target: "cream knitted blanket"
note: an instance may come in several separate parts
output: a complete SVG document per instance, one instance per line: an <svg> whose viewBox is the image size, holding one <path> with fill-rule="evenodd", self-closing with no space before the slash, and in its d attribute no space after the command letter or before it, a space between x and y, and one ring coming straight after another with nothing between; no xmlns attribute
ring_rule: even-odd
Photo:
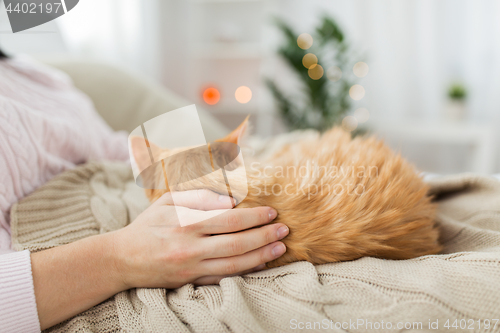
<svg viewBox="0 0 500 333"><path fill-rule="evenodd" d="M189 284L175 290L155 289L135 289L123 292L83 313L48 330L52 332L82 331L107 332L262 332L313 331L338 332L430 331L429 327L453 331L500 332L500 323L495 324L495 319L500 319L500 183L494 179L472 175L460 175L431 180L432 189L439 201L438 221L442 230L443 254L401 261L364 258L355 261L314 266L305 261L244 276L223 279L219 286L195 287ZM61 174L13 207L11 212L12 236L15 249L36 251L71 242L86 237L123 227L132 220L148 205L141 189L134 184L129 167L124 165L90 163Z"/></svg>

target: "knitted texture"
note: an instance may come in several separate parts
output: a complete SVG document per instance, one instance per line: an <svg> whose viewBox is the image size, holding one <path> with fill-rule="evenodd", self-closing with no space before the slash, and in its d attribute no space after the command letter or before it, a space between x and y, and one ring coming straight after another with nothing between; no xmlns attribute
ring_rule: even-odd
<svg viewBox="0 0 500 333"><path fill-rule="evenodd" d="M473 175L459 175L431 180L432 191L439 203L437 216L444 250L442 254L422 257L410 260L394 261L366 257L355 261L314 266L307 262L300 262L247 275L223 279L218 286L195 287L190 284L174 290L138 288L123 292L83 313L48 330L52 332L83 331L114 332L273 332L296 331L297 325L328 325L330 332L347 323L346 331L370 332L384 321L384 325L412 324L421 322L421 327L413 331L428 331L429 322L437 321L441 331L448 319L450 327L455 320L466 320L468 326L474 320L474 332L499 332L500 325L485 327L483 320L499 319L500 311L500 182L490 178ZM142 192L133 182L129 165L91 163L61 174L13 207L11 217L13 245L18 250L26 249L36 251L71 242L81 238L123 227L148 205Z"/></svg>
<svg viewBox="0 0 500 333"><path fill-rule="evenodd" d="M75 88L67 75L24 57L16 57L0 61L0 332L23 333L40 331L34 293L29 253L14 253L4 257L5 253L13 252L11 248L10 220L9 213L12 205L29 194L59 173L91 160L128 160L127 133L113 132L98 114L89 98Z"/></svg>
<svg viewBox="0 0 500 333"><path fill-rule="evenodd" d="M18 332L27 333L40 331L40 326L35 299L31 267L30 252L26 250L20 252L16 252L0 255L0 289L1 293L0 310L0 332Z"/></svg>
<svg viewBox="0 0 500 333"><path fill-rule="evenodd" d="M123 132L113 132L97 113L90 99L75 88L67 75L26 58L16 58L0 61L0 253L10 251L9 222L9 212L11 205L29 194L59 173L91 160L128 160L127 135Z"/></svg>

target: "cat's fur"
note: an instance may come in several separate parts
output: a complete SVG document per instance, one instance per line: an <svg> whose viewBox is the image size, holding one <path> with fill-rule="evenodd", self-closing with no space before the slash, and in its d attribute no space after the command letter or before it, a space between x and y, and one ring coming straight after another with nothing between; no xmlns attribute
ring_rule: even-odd
<svg viewBox="0 0 500 333"><path fill-rule="evenodd" d="M279 212L274 222L286 223L290 230L289 234L284 240L287 250L283 256L269 263L267 267L274 267L297 261L305 260L315 264L352 260L367 256L389 259L406 259L438 253L441 247L438 241L438 231L434 223L435 207L427 193L428 187L410 164L376 138L351 138L350 134L339 128L334 128L317 139L286 145L273 158L260 164L246 163L246 169L235 167L230 171L232 195L239 201L246 189L245 177L249 180L248 195L236 208L270 206ZM199 156L192 155L173 159L165 166L171 175L186 175L197 168L196 161ZM220 193L225 193L226 185L219 182L199 179L180 184L180 190L204 188ZM137 164L141 170L149 160L149 153L138 149L143 138L132 138L131 144ZM149 142L155 161L170 156L182 150L164 150ZM234 131L220 141L238 143L247 126L247 120ZM147 189L146 193L151 202L169 190ZM162 170L158 170L153 177L161 177ZM212 150L213 155L225 153Z"/></svg>

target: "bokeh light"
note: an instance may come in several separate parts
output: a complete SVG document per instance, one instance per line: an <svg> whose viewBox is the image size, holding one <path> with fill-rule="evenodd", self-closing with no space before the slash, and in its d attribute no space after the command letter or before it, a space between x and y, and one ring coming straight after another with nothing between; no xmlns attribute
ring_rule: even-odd
<svg viewBox="0 0 500 333"><path fill-rule="evenodd" d="M353 69L353 73L358 77L361 78L367 75L369 71L369 69L368 65L364 62L358 62L354 65Z"/></svg>
<svg viewBox="0 0 500 333"><path fill-rule="evenodd" d="M308 74L310 78L314 80L319 80L322 76L323 78L324 71L322 66L320 65L315 65L308 70Z"/></svg>
<svg viewBox="0 0 500 333"><path fill-rule="evenodd" d="M305 50L310 48L312 46L313 42L313 38L310 34L304 33L298 36L297 43L300 48Z"/></svg>
<svg viewBox="0 0 500 333"><path fill-rule="evenodd" d="M342 77L342 71L339 67L335 66L331 67L327 70L327 78L330 80L335 82L340 80Z"/></svg>
<svg viewBox="0 0 500 333"><path fill-rule="evenodd" d="M342 121L342 128L347 131L350 132L354 131L357 128L358 124L358 120L353 116L346 116Z"/></svg>
<svg viewBox="0 0 500 333"><path fill-rule="evenodd" d="M317 56L312 53L308 53L303 57L302 62L302 63L306 68L310 69L317 65L318 61L318 60Z"/></svg>
<svg viewBox="0 0 500 333"><path fill-rule="evenodd" d="M241 86L237 88L235 92L235 97L238 102L244 104L248 103L251 100L252 96L252 92L250 88L246 86Z"/></svg>
<svg viewBox="0 0 500 333"><path fill-rule="evenodd" d="M354 100L361 100L365 95L365 91L364 87L358 84L355 84L350 88L349 93L350 97Z"/></svg>
<svg viewBox="0 0 500 333"><path fill-rule="evenodd" d="M210 105L214 105L218 103L220 99L220 94L219 90L214 87L207 87L203 92L203 99L205 102L206 103Z"/></svg>
<svg viewBox="0 0 500 333"><path fill-rule="evenodd" d="M354 116L358 121L359 123L363 123L369 120L369 112L367 108L362 107L355 110L354 115Z"/></svg>

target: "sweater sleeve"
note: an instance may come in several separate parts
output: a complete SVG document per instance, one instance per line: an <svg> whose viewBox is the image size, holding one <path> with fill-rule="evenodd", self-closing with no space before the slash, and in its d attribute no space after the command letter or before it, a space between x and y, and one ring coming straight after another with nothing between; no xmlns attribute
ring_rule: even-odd
<svg viewBox="0 0 500 333"><path fill-rule="evenodd" d="M34 291L31 267L30 252L27 250L19 252L0 255L0 319L1 327L0 331L5 332L25 332L29 333L34 332L40 332L40 327L37 310Z"/></svg>

